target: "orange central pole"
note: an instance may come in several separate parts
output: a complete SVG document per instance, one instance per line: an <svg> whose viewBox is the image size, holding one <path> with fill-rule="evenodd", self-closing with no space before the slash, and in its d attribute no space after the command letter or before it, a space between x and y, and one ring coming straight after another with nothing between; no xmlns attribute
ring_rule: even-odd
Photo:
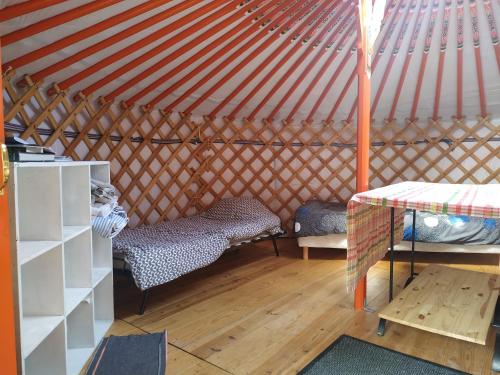
<svg viewBox="0 0 500 375"><path fill-rule="evenodd" d="M370 90L371 66L368 37L368 27L371 16L371 0L359 0L358 7L357 59L358 90L357 142L356 179L356 192L368 191L369 171L369 159L370 141L369 137L371 116L370 111ZM354 304L355 310L361 310L364 308L366 296L366 276L358 284L355 291Z"/></svg>

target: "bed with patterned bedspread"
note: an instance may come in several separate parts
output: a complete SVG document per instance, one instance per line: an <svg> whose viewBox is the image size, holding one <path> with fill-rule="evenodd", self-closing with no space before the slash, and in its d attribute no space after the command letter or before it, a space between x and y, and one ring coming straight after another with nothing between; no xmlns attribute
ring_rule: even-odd
<svg viewBox="0 0 500 375"><path fill-rule="evenodd" d="M217 260L225 250L232 246L258 238L277 235L282 233L280 219L257 200L249 198L231 198L222 200L213 207L200 215L170 221L166 221L153 225L146 225L135 228L127 228L114 239L113 244L114 257L123 259L130 270L137 286L142 290L166 283L195 270L206 266Z"/></svg>
<svg viewBox="0 0 500 375"><path fill-rule="evenodd" d="M500 245L500 220L465 216L437 214L421 211L417 211L416 218L415 240L419 242L478 245L484 245L489 244ZM307 202L296 210L294 232L297 237L317 236L346 233L346 218L347 210L345 205L314 200ZM411 241L412 235L412 211L408 210L405 216L404 240Z"/></svg>
<svg viewBox="0 0 500 375"><path fill-rule="evenodd" d="M418 243L416 247L417 251L432 252L477 253L500 254L500 220L464 216L448 215L417 211L416 215L415 238ZM314 200L307 202L296 210L294 230L294 234L297 239L298 244L302 249L303 259L309 259L309 248L324 248L347 249L346 218L347 210L345 205ZM394 248L399 251L409 251L412 247L412 222L413 218L412 211L407 211L405 216L404 237L403 241Z"/></svg>

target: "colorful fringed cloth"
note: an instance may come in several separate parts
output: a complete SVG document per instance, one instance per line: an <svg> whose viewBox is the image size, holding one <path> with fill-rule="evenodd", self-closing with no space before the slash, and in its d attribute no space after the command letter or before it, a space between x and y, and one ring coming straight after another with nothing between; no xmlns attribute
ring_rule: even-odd
<svg viewBox="0 0 500 375"><path fill-rule="evenodd" d="M348 203L347 226L348 243L347 248L347 287L349 291L353 291L359 280L365 276L370 268L387 253L390 243L390 208L395 207L395 244L399 243L403 236L405 209L415 209L421 211L427 211L438 214L449 214L491 218L500 218L500 184L477 185L467 184L443 184L419 182L404 182L354 195Z"/></svg>

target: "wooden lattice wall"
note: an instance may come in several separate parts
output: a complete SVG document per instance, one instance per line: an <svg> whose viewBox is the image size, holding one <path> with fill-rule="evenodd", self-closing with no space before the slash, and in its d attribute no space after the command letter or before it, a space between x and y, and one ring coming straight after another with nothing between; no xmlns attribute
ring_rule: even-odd
<svg viewBox="0 0 500 375"><path fill-rule="evenodd" d="M137 108L122 107L104 102L97 104L90 98L81 97L75 102L63 90L48 98L40 85L26 78L27 86L16 87L14 71L5 73L4 86L7 129L39 144L49 146L77 160L111 160L113 182L121 193L121 202L128 211L133 225L190 215L209 206L222 197L247 195L259 198L288 224L299 204L311 198L346 202L355 191L355 123L312 124L308 123L295 124L280 122L240 122L223 119L194 119L187 115L171 114ZM500 127L487 118L479 118L472 121L432 121L374 124L372 132L371 163L371 186L376 187L404 180L458 183L499 183L500 149Z"/></svg>

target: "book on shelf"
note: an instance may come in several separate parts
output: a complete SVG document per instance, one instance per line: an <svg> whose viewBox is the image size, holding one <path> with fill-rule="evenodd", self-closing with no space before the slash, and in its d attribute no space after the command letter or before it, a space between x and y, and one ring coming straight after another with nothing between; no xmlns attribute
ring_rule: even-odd
<svg viewBox="0 0 500 375"><path fill-rule="evenodd" d="M15 162L40 162L55 161L55 154L50 148L30 143L18 137L7 137L6 142L10 161Z"/></svg>
<svg viewBox="0 0 500 375"><path fill-rule="evenodd" d="M53 154L46 154L23 152L9 152L9 158L11 162L46 162L55 161L55 155Z"/></svg>

